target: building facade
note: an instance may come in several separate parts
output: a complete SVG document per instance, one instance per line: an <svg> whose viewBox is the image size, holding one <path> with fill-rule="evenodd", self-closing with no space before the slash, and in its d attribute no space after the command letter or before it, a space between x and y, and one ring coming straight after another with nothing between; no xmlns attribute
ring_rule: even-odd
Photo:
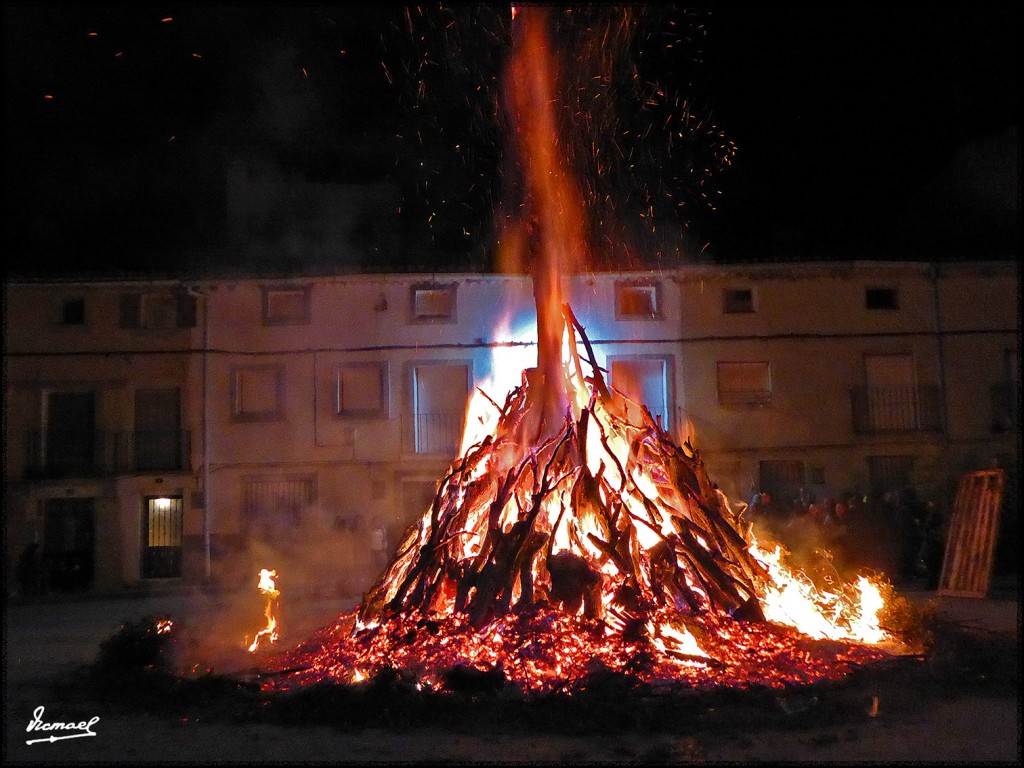
<svg viewBox="0 0 1024 768"><path fill-rule="evenodd" d="M40 545L51 590L105 590L162 584L249 581L259 567L276 567L294 588L355 592L364 587L407 525L419 516L460 445L469 394L478 386L499 402L537 357L534 301L529 277L459 273L116 281L8 282L5 286L5 517L8 576L28 543ZM760 489L785 499L803 490L815 495L874 494L908 486L947 505L962 471L1004 465L1015 489L1019 450L1019 271L1016 262L946 264L855 262L683 267L660 273L597 273L566 278L564 291L612 385L643 402L667 429L700 449L712 477L731 498L746 499ZM1005 505L1003 525L1016 525L1016 506Z"/></svg>

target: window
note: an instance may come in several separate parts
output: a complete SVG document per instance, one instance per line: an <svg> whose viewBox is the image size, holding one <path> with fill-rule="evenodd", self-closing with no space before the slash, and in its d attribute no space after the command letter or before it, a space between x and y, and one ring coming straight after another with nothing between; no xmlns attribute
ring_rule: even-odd
<svg viewBox="0 0 1024 768"><path fill-rule="evenodd" d="M869 287L865 289L865 308L871 310L895 310L899 308L898 303L898 291L894 288Z"/></svg>
<svg viewBox="0 0 1024 768"><path fill-rule="evenodd" d="M286 475L277 477L253 476L243 478L243 505L246 522L250 532L268 541L281 543L281 536L287 536L302 524L305 513L317 500L317 479L315 475Z"/></svg>
<svg viewBox="0 0 1024 768"><path fill-rule="evenodd" d="M263 421L277 420L283 417L283 369L277 366L254 366L235 370L233 376L232 411L236 420Z"/></svg>
<svg viewBox="0 0 1024 768"><path fill-rule="evenodd" d="M1005 349L1004 354L1004 371L1003 380L991 384L992 415L992 431L1001 434L1015 430L1019 423L1019 356L1016 349Z"/></svg>
<svg viewBox="0 0 1024 768"><path fill-rule="evenodd" d="M95 470L97 435L95 427L95 393L91 391L49 392L46 399L44 452L46 472L56 476L67 476L89 474Z"/></svg>
<svg viewBox="0 0 1024 768"><path fill-rule="evenodd" d="M180 414L180 392L178 388L160 389L138 389L135 393L134 465L136 469L146 471L174 470L183 468L182 436Z"/></svg>
<svg viewBox="0 0 1024 768"><path fill-rule="evenodd" d="M195 327L195 298L184 291L177 292L167 291L163 292L125 294L121 296L119 326L125 328L160 329Z"/></svg>
<svg viewBox="0 0 1024 768"><path fill-rule="evenodd" d="M289 325L308 324L310 320L310 289L306 287L265 287L262 294L263 304L263 325Z"/></svg>
<svg viewBox="0 0 1024 768"><path fill-rule="evenodd" d="M369 362L348 364L338 368L336 380L336 413L343 417L373 417L386 418L388 413L387 365L382 362Z"/></svg>
<svg viewBox="0 0 1024 768"><path fill-rule="evenodd" d="M610 384L633 402L628 405L630 422L640 423L640 414L632 412L635 407L638 411L640 405L646 406L652 417L666 430L670 428L672 402L670 380L670 362L668 358L652 357L624 357L620 358L609 358L610 370Z"/></svg>
<svg viewBox="0 0 1024 768"><path fill-rule="evenodd" d="M622 320L657 319L661 316L660 297L660 284L656 281L630 281L615 283L615 305L616 319Z"/></svg>
<svg viewBox="0 0 1024 768"><path fill-rule="evenodd" d="M65 326L78 325L83 325L85 322L85 302L83 297L63 300L60 319L60 324Z"/></svg>
<svg viewBox="0 0 1024 768"><path fill-rule="evenodd" d="M171 497L160 496L144 498L143 527L142 578L173 578L182 576L183 500L181 496Z"/></svg>
<svg viewBox="0 0 1024 768"><path fill-rule="evenodd" d="M769 362L719 362L717 366L719 403L726 405L767 405L771 403L771 384Z"/></svg>
<svg viewBox="0 0 1024 768"><path fill-rule="evenodd" d="M725 289L723 296L723 311L728 314L737 313L754 313L753 293L751 289Z"/></svg>
<svg viewBox="0 0 1024 768"><path fill-rule="evenodd" d="M862 431L873 432L915 430L920 426L919 411L919 393L916 384L915 364L913 354L870 354L864 356L865 374L865 386L861 403L855 403L856 424Z"/></svg>
<svg viewBox="0 0 1024 768"><path fill-rule="evenodd" d="M456 284L444 285L430 284L414 285L411 290L411 313L413 322L454 322L456 318Z"/></svg>
<svg viewBox="0 0 1024 768"><path fill-rule="evenodd" d="M469 363L432 363L413 366L413 449L418 453L436 453L454 456L459 447L469 391Z"/></svg>

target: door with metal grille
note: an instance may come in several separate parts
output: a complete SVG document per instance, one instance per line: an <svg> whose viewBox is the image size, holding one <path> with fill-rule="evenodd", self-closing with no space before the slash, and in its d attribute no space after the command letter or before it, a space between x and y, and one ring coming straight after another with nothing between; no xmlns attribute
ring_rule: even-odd
<svg viewBox="0 0 1024 768"><path fill-rule="evenodd" d="M182 576L182 553L183 501L182 497L161 497L144 498L143 522L142 577L147 579L164 578L176 578Z"/></svg>

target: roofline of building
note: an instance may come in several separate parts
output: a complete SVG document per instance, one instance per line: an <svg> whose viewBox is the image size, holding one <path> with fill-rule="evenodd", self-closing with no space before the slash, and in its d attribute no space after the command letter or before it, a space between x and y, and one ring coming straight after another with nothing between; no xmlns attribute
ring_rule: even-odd
<svg viewBox="0 0 1024 768"><path fill-rule="evenodd" d="M983 274L1020 272L1019 257L1002 259L949 261L869 260L761 262L701 264L685 264L674 267L613 271L605 270L575 273L574 278L597 276L626 279L658 275L681 282L700 280L747 279L753 280L822 277L851 277L858 274L877 275L881 272L893 275L915 275L926 276L977 272ZM219 274L143 275L108 274L50 275L6 275L4 284L21 285L104 285L200 286L236 282L294 282L308 280L331 282L369 281L373 282L466 280L529 279L529 274L474 271L412 271L360 272L317 270L270 273L229 270Z"/></svg>

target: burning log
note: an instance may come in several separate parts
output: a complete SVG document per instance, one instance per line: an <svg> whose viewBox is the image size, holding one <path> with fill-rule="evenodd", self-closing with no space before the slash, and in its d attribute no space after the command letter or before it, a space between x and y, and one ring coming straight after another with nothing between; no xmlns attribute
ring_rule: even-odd
<svg viewBox="0 0 1024 768"><path fill-rule="evenodd" d="M588 618L600 618L618 589L628 582L648 610L663 604L692 614L715 610L758 620L756 582L768 576L722 510L696 450L680 448L648 415L641 426L626 422L626 397L606 386L599 368L594 370L588 386L577 380L560 431L536 444L525 442L519 428L531 409L544 409L549 390L530 390L533 379L527 375L521 388L509 396L494 433L460 458L439 486L428 513L409 534L404 551L368 593L358 612L362 625L378 622L386 616L409 611L446 614L465 608L472 626L481 627L516 606L531 606L538 596ZM584 330L566 308L564 328L571 327L590 348Z"/></svg>
<svg viewBox="0 0 1024 768"><path fill-rule="evenodd" d="M583 604L585 617L594 619L601 618L601 608L600 595L603 579L600 572L591 567L587 560L569 551L563 551L546 559L551 583L550 597L551 601L570 613L576 613Z"/></svg>

